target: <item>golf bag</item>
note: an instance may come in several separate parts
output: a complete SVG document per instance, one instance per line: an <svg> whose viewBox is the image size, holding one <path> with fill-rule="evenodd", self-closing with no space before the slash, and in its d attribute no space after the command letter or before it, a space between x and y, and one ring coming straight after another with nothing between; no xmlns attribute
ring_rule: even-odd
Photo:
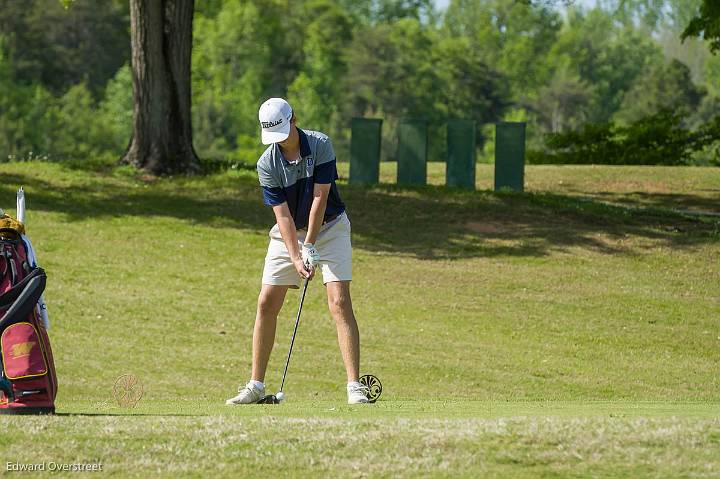
<svg viewBox="0 0 720 479"><path fill-rule="evenodd" d="M0 414L34 414L53 413L57 387L55 368L48 335L44 302L41 297L46 285L46 276L44 270L36 265L31 244L24 235L24 225L4 214L0 220Z"/></svg>

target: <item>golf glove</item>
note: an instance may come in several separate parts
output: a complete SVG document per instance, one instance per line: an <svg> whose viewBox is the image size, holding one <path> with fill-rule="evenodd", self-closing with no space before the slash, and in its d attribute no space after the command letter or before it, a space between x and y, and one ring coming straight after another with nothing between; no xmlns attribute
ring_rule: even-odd
<svg viewBox="0 0 720 479"><path fill-rule="evenodd" d="M303 262L307 265L314 267L319 264L320 260L320 256L318 252L313 243L304 243L302 250L302 256Z"/></svg>

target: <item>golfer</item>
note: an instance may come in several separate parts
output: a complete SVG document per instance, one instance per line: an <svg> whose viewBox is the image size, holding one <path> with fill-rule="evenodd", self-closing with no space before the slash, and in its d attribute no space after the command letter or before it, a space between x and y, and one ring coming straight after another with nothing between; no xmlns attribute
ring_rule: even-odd
<svg viewBox="0 0 720 479"><path fill-rule="evenodd" d="M336 324L338 340L347 374L347 392L349 404L367 403L368 389L359 382L359 331L352 307L350 288L352 274L351 225L336 186L336 159L330 139L323 133L301 129L296 126L296 117L288 102L280 98L272 98L260 105L259 116L262 134L262 143L269 146L258 160L257 169L265 203L272 207L277 222L269 232L270 239L265 261L253 335L253 348L251 380L239 389L238 395L225 402L229 405L254 403L266 395L264 381L268 362L274 342L277 318L289 288L298 288L303 279L311 280L319 268L327 292L328 306Z"/></svg>

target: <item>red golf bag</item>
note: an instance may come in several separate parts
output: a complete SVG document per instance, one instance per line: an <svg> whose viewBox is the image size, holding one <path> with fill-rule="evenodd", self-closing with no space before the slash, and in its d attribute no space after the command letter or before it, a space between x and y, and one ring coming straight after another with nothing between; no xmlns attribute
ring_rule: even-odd
<svg viewBox="0 0 720 479"><path fill-rule="evenodd" d="M5 215L0 220L0 414L34 414L53 413L57 387L55 368L49 340L40 308L45 306L40 297L45 289L46 277L44 270L31 264L28 258L28 245L22 237L23 225Z"/></svg>

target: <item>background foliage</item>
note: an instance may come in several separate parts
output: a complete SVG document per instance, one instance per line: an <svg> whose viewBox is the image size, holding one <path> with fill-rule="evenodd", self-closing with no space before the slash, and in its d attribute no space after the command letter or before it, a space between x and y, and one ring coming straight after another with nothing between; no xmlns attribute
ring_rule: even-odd
<svg viewBox="0 0 720 479"><path fill-rule="evenodd" d="M713 23L692 21L704 6L702 0L606 0L591 8L559 2L521 2L514 0L451 0L446 10L439 11L431 0L210 0L197 3L194 30L193 73L193 121L196 149L202 158L230 164L253 164L260 152L256 114L259 103L269 96L286 96L295 107L301 126L332 134L341 161L347 159L352 116L384 117L384 158L393 160L396 150L396 124L401 117L422 117L430 121L430 159L444 159L445 121L451 117L477 120L480 160L491 161L492 146L485 144L492 129L482 126L500 120L528 121L530 161L689 164L720 164L715 118L720 107L720 58L709 51L712 44L693 37L703 32L712 34ZM41 158L112 162L121 156L129 142L132 111L132 85L129 67L129 10L122 0L77 0L68 4L54 0L0 1L0 160ZM683 31L692 36L681 43Z"/></svg>

